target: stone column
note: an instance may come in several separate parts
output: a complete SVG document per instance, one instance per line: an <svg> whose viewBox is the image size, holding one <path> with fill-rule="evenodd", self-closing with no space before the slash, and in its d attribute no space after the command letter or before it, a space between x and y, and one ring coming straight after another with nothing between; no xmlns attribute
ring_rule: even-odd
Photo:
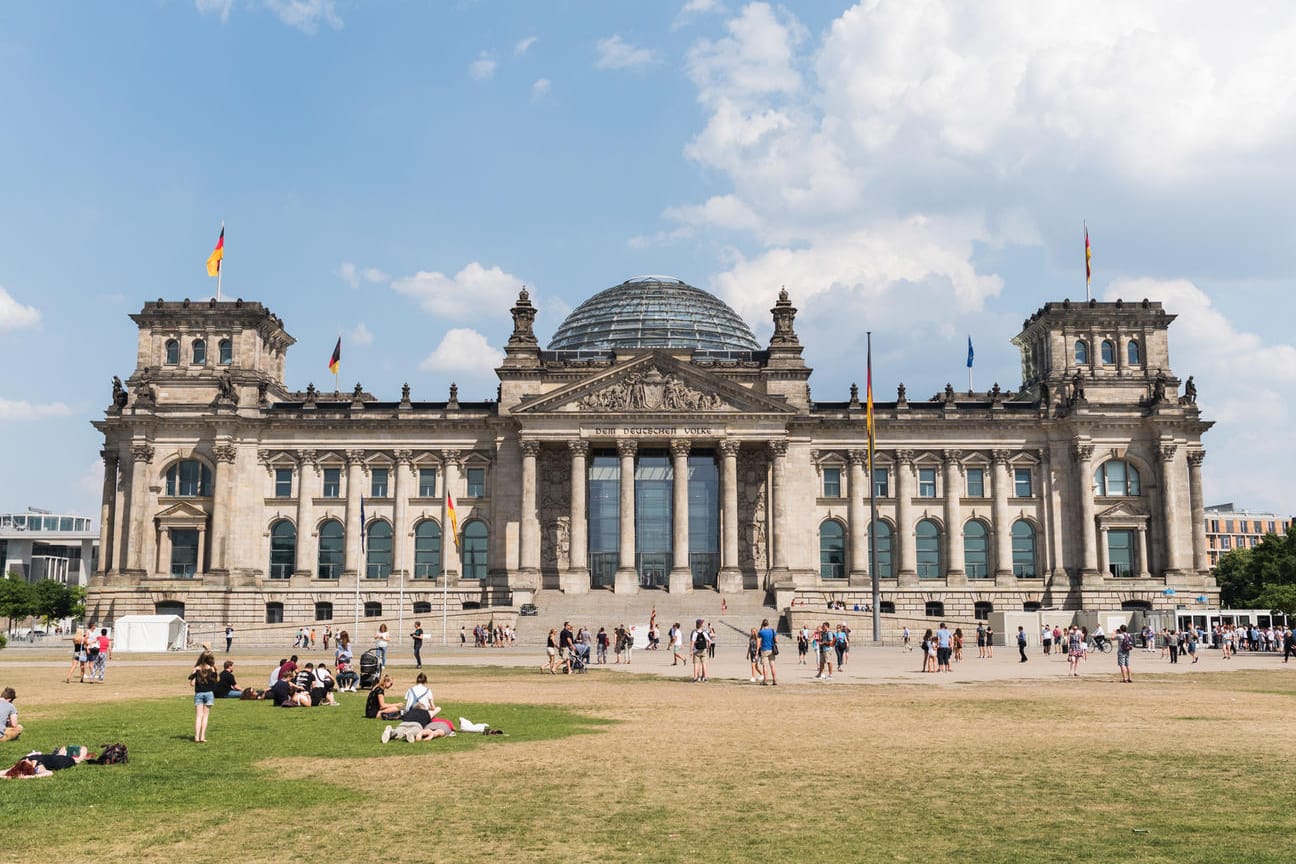
<svg viewBox="0 0 1296 864"><path fill-rule="evenodd" d="M865 493L869 490L865 480L867 457L867 451L862 449L854 449L848 452L849 461L848 500L848 515L850 538L850 559L849 584L853 586L862 586L868 584L868 531L867 510L865 506Z"/></svg>
<svg viewBox="0 0 1296 864"><path fill-rule="evenodd" d="M540 442L535 440L523 440L520 445L522 453L521 503L519 542L519 568L522 574L530 577L527 581L534 583L539 570L539 544L540 534L537 507L537 461L541 446Z"/></svg>
<svg viewBox="0 0 1296 864"><path fill-rule="evenodd" d="M1193 569L1203 575L1210 571L1205 528L1204 503L1201 466L1205 456L1205 451L1190 451L1188 455L1189 471L1190 506L1192 523L1193 557Z"/></svg>
<svg viewBox="0 0 1296 864"><path fill-rule="evenodd" d="M689 554L688 459L691 449L691 441L683 438L670 441L673 467L673 498L672 567L669 577L669 592L674 593L686 593L692 591L692 576Z"/></svg>
<svg viewBox="0 0 1296 864"><path fill-rule="evenodd" d="M233 487L233 466L237 456L237 448L231 443L225 442L216 445L213 450L216 461L216 469L214 479L213 509L211 523L210 571L227 575L226 553L231 531L230 521L230 511L235 495ZM202 548L200 544L199 570L203 559Z"/></svg>
<svg viewBox="0 0 1296 864"><path fill-rule="evenodd" d="M1146 524L1138 526L1138 546L1137 557L1138 577L1145 579L1150 578L1150 573L1148 567L1148 549L1147 544L1148 540Z"/></svg>
<svg viewBox="0 0 1296 864"><path fill-rule="evenodd" d="M914 483L913 450L896 450L894 465L896 476L896 529L893 536L894 553L899 560L898 579L898 587L916 586L918 582L916 571L916 549L914 537L913 503Z"/></svg>
<svg viewBox="0 0 1296 864"><path fill-rule="evenodd" d="M298 466L297 479L297 543L294 575L314 579L316 574L318 545L313 516L313 500L319 474L319 469L315 450L303 449L296 452Z"/></svg>
<svg viewBox="0 0 1296 864"><path fill-rule="evenodd" d="M360 549L360 538L363 527L360 523L360 506L362 494L364 450L355 449L346 451L347 469L347 491L345 515L345 535L344 574L350 574L359 579L364 579L365 561Z"/></svg>
<svg viewBox="0 0 1296 864"><path fill-rule="evenodd" d="M114 527L115 501L117 490L117 478L119 459L117 453L105 449L100 453L104 464L104 479L102 488L100 538L100 555L96 575L102 577L113 569L114 541Z"/></svg>
<svg viewBox="0 0 1296 864"><path fill-rule="evenodd" d="M394 466L393 491L394 496L393 513L393 577L406 578L412 574L410 527L408 523L408 502L411 471L412 451L407 449L398 449L393 451Z"/></svg>
<svg viewBox="0 0 1296 864"><path fill-rule="evenodd" d="M632 594L638 592L639 584L636 562L635 511L635 459L637 451L637 442L633 440L619 440L617 446L620 462L619 541L618 566L614 580L614 591L619 594Z"/></svg>
<svg viewBox="0 0 1296 864"><path fill-rule="evenodd" d="M1175 459L1177 444L1164 444L1159 447L1158 453L1161 465L1162 495L1164 530L1166 576L1178 574L1185 568L1181 548L1180 511L1178 499L1179 481Z"/></svg>
<svg viewBox="0 0 1296 864"><path fill-rule="evenodd" d="M741 444L736 439L727 439L720 442L719 447L722 457L722 551L721 568L718 578L718 590L723 593L737 593L743 591L743 582L739 564L738 538L739 534L737 460Z"/></svg>
<svg viewBox="0 0 1296 864"><path fill-rule="evenodd" d="M992 455L992 516L993 526L992 531L995 545L994 566L996 585L1012 585L1016 583L1012 568L1011 518L1008 503L1011 480L1008 466L1011 450L993 450ZM1036 541L1041 544L1046 543L1047 539L1042 536Z"/></svg>
<svg viewBox="0 0 1296 864"><path fill-rule="evenodd" d="M568 442L571 455L570 500L570 542L568 571L560 575L560 588L565 593L587 593L590 589L590 575L588 563L587 462L590 446L588 440L576 439Z"/></svg>
<svg viewBox="0 0 1296 864"><path fill-rule="evenodd" d="M112 552L111 571L114 575L114 584L119 580L119 574L128 568L128 551L131 528L131 517L130 476L128 466L132 461L130 446L119 447L117 455L117 487L113 507Z"/></svg>
<svg viewBox="0 0 1296 864"><path fill-rule="evenodd" d="M207 548L208 532L205 526L198 527L198 560L195 566L195 579L205 572L204 561L204 552ZM169 571L169 554L166 562L159 562L158 570L165 566Z"/></svg>
<svg viewBox="0 0 1296 864"><path fill-rule="evenodd" d="M147 444L136 444L131 447L132 464L129 499L130 503L130 535L126 550L129 570L142 571L146 567L145 550L146 529L149 521L148 516L149 496L148 483L149 467L155 452L154 447Z"/></svg>
<svg viewBox="0 0 1296 864"><path fill-rule="evenodd" d="M459 495L459 470L461 466L461 455L459 450L442 450L443 491L442 520L442 544L443 578L452 584L460 573L460 555L456 540L456 530L451 520L449 503L452 497Z"/></svg>
<svg viewBox="0 0 1296 864"><path fill-rule="evenodd" d="M961 450L947 450L943 452L945 505L944 510L948 555L946 571L947 585L967 585L967 577L965 571L963 530L961 514L961 497L963 472L960 460Z"/></svg>
<svg viewBox="0 0 1296 864"><path fill-rule="evenodd" d="M1076 485L1079 498L1081 527L1080 536L1081 545L1080 568L1080 577L1092 580L1100 575L1097 566L1096 548L1097 543L1092 478L1092 459L1094 447L1088 444L1075 444L1074 451L1078 475Z"/></svg>
<svg viewBox="0 0 1296 864"><path fill-rule="evenodd" d="M1097 549L1098 557L1098 568L1100 573L1105 577L1109 577L1111 573L1109 565L1108 553L1109 547L1109 529L1106 525L1098 527L1098 545Z"/></svg>
<svg viewBox="0 0 1296 864"><path fill-rule="evenodd" d="M152 568L150 574L166 578L171 578L171 556L172 548L171 529L165 528L158 531L158 552L157 559ZM201 568L201 560L198 566L199 571Z"/></svg>
<svg viewBox="0 0 1296 864"><path fill-rule="evenodd" d="M771 538L773 549L773 567L770 577L771 582L777 582L789 578L787 558L787 548L789 544L788 509L788 489L786 477L786 458L788 443L785 439L776 439L768 443L772 456L773 533Z"/></svg>

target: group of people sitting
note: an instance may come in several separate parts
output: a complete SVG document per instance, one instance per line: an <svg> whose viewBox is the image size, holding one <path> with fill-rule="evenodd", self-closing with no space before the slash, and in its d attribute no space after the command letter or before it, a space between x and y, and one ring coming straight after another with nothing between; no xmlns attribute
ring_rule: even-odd
<svg viewBox="0 0 1296 864"><path fill-rule="evenodd" d="M384 675L379 682L370 692L366 702L365 717L399 722L397 726L387 725L381 735L382 744L388 743L394 738L411 743L456 735L452 721L439 717L440 707L435 705L426 674L421 672L416 677L415 684L406 691L404 703L391 703L386 700L387 691L395 684L390 675Z"/></svg>
<svg viewBox="0 0 1296 864"><path fill-rule="evenodd" d="M339 689L339 682L331 673L327 663L322 662L315 664L308 662L299 668L295 654L291 659L282 660L275 673L272 673L272 683L260 698L270 699L276 707L314 707L322 705L335 706L339 705L334 695ZM232 661L226 661L225 665L229 667Z"/></svg>

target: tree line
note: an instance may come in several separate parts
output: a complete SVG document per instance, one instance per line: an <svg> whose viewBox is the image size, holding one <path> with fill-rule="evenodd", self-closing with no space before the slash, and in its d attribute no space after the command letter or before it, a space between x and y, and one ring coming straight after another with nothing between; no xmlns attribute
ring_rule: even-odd
<svg viewBox="0 0 1296 864"><path fill-rule="evenodd" d="M80 618L84 613L85 589L79 586L69 586L52 579L43 579L37 582L29 582L19 574L11 571L6 577L0 580L0 615L8 619L8 629L11 633L16 622L35 617L42 619L47 627L51 621L67 618Z"/></svg>

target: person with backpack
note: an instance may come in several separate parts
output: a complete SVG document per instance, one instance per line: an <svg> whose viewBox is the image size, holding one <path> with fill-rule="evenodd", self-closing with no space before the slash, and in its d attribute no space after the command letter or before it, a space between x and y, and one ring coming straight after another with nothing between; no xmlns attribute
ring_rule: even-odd
<svg viewBox="0 0 1296 864"><path fill-rule="evenodd" d="M1117 663L1121 676L1121 683L1132 683L1130 665L1130 655L1134 649L1135 645L1133 637L1128 631L1126 625L1121 625L1118 629L1116 642L1117 652L1116 650Z"/></svg>
<svg viewBox="0 0 1296 864"><path fill-rule="evenodd" d="M775 659L777 655L777 633L770 625L768 619L763 619L758 635L759 641L759 658L762 674L762 684L776 686Z"/></svg>
<svg viewBox="0 0 1296 864"><path fill-rule="evenodd" d="M693 647L693 682L698 683L707 682L707 673L706 662L710 638L703 619L699 618L696 622L695 628L690 637L690 641Z"/></svg>

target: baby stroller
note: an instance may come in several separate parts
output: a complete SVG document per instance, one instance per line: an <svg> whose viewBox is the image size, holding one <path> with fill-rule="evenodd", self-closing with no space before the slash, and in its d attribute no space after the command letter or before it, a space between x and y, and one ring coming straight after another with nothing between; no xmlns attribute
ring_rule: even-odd
<svg viewBox="0 0 1296 864"><path fill-rule="evenodd" d="M382 668L375 651L369 650L362 654L360 662L360 687L367 690L377 686L381 676Z"/></svg>
<svg viewBox="0 0 1296 864"><path fill-rule="evenodd" d="M576 644L571 648L568 658L568 668L570 673L584 673L589 663L590 647L586 644Z"/></svg>

